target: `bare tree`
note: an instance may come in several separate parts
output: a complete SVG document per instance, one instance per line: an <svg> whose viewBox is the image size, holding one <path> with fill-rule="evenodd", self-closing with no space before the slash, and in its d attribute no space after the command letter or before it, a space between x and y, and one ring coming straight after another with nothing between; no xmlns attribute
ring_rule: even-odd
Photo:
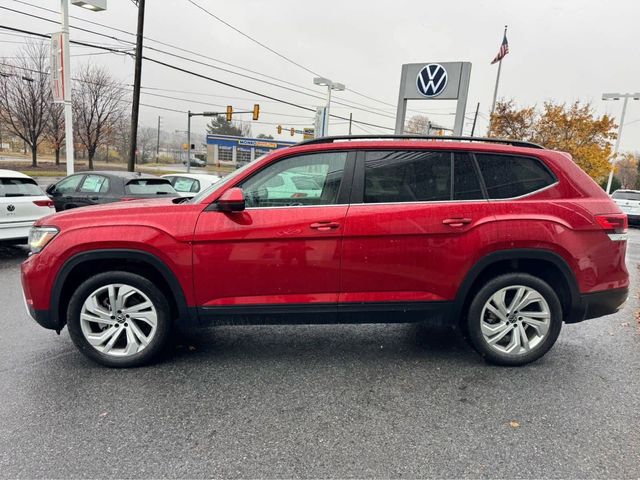
<svg viewBox="0 0 640 480"><path fill-rule="evenodd" d="M405 126L404 131L406 133L426 135L429 134L430 127L431 123L428 117L423 115L415 115L408 120Z"/></svg>
<svg viewBox="0 0 640 480"><path fill-rule="evenodd" d="M137 158L139 163L147 163L150 159L155 151L156 145L156 138L157 132L155 128L147 127L141 127L138 129L137 140Z"/></svg>
<svg viewBox="0 0 640 480"><path fill-rule="evenodd" d="M46 123L44 133L45 138L52 144L55 152L55 164L56 166L60 164L60 152L64 143L65 138L64 108L63 104L55 103L49 103L49 109L48 122Z"/></svg>
<svg viewBox="0 0 640 480"><path fill-rule="evenodd" d="M125 91L121 83L115 80L104 67L87 64L80 69L77 78L73 104L74 114L74 123L78 141L86 148L90 170L93 169L93 159L98 148L104 140L110 129L114 127L123 115L124 111Z"/></svg>
<svg viewBox="0 0 640 480"><path fill-rule="evenodd" d="M31 41L26 43L20 50L16 61L0 70L0 119L7 127L10 132L22 139L31 150L33 167L37 166L37 147L44 139L43 133L49 117L49 104L52 100L48 74L49 66L47 43Z"/></svg>
<svg viewBox="0 0 640 480"><path fill-rule="evenodd" d="M112 129L113 138L111 143L118 154L120 158L120 160L126 162L129 154L130 135L131 131L131 120L129 116L123 115L114 125Z"/></svg>

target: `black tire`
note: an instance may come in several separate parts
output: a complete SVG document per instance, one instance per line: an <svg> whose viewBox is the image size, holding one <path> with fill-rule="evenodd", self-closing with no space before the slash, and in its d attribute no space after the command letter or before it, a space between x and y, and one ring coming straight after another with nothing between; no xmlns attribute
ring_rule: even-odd
<svg viewBox="0 0 640 480"><path fill-rule="evenodd" d="M536 361L548 352L555 343L560 333L563 321L563 313L560 301L554 290L544 281L537 277L523 273L510 273L496 277L485 284L475 295L471 303L467 314L466 327L469 341L476 351L487 361L494 364L505 366L520 366ZM516 355L500 352L491 347L485 339L481 329L481 317L485 304L495 293L504 288L515 285L520 285L534 289L542 296L549 306L550 322L546 336L534 347L529 352Z"/></svg>
<svg viewBox="0 0 640 480"><path fill-rule="evenodd" d="M165 345L169 336L171 328L171 322L170 307L163 293L150 281L144 277L133 273L118 271L112 271L95 275L82 283L72 295L67 313L67 324L72 341L83 354L96 362L109 367L116 367L125 368L141 366L147 364L157 357ZM151 302L156 311L157 317L156 331L148 345L138 352L134 354L122 357L117 357L102 353L92 346L85 337L80 324L81 311L85 301L93 292L102 287L111 284L124 284L129 285L143 292Z"/></svg>

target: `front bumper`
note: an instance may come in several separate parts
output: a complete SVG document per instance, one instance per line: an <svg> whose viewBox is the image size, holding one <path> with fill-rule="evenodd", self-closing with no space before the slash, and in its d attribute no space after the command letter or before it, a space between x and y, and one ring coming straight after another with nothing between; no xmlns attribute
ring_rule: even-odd
<svg viewBox="0 0 640 480"><path fill-rule="evenodd" d="M577 323L584 320L596 318L616 313L623 307L628 297L628 288L624 288L607 290L581 295L579 304L575 306L568 316L565 319L565 323Z"/></svg>

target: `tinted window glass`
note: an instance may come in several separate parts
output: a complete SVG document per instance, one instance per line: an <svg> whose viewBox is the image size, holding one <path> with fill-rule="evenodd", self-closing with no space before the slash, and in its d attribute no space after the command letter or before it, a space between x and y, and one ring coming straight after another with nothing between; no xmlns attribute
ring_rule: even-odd
<svg viewBox="0 0 640 480"><path fill-rule="evenodd" d="M127 195L163 195L176 194L175 190L167 179L140 179L136 180L132 180L127 183L125 187L125 191Z"/></svg>
<svg viewBox="0 0 640 480"><path fill-rule="evenodd" d="M620 199L629 200L640 201L640 192L621 191L617 191L612 194L612 198L615 199Z"/></svg>
<svg viewBox="0 0 640 480"><path fill-rule="evenodd" d="M62 193L66 193L75 192L84 176L82 175L75 175L66 178L60 181L56 186L56 191Z"/></svg>
<svg viewBox="0 0 640 480"><path fill-rule="evenodd" d="M247 207L263 207L309 205L328 205L336 203L346 161L347 152L330 152L290 157L282 160L268 166L247 180L240 186L243 188Z"/></svg>
<svg viewBox="0 0 640 480"><path fill-rule="evenodd" d="M32 196L40 196L44 195L43 191L38 186L34 180L27 178L0 178L0 197L9 197Z"/></svg>
<svg viewBox="0 0 640 480"><path fill-rule="evenodd" d="M86 176L84 180L80 189L80 192L87 193L106 193L109 189L109 182L108 178L100 175L95 175L91 174Z"/></svg>
<svg viewBox="0 0 640 480"><path fill-rule="evenodd" d="M496 199L518 197L535 191L554 183L555 179L546 167L538 160L532 158L509 155L485 154L475 154L487 188L489 198Z"/></svg>
<svg viewBox="0 0 640 480"><path fill-rule="evenodd" d="M463 153L456 153L454 159L454 179L453 196L454 200L472 200L484 198L481 188L480 183L471 155Z"/></svg>
<svg viewBox="0 0 640 480"><path fill-rule="evenodd" d="M425 201L445 201L451 199L451 154L447 152L415 151L370 152L366 153L364 203L406 202Z"/></svg>

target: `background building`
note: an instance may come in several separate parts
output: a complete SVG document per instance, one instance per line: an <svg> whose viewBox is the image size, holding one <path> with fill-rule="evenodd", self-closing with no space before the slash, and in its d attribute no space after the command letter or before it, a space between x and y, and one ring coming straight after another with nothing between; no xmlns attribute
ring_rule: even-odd
<svg viewBox="0 0 640 480"><path fill-rule="evenodd" d="M249 162L259 157L276 149L287 147L295 144L297 142L288 142L270 139L256 138L209 134L206 139L207 147L207 163L210 164L226 163L235 165Z"/></svg>

